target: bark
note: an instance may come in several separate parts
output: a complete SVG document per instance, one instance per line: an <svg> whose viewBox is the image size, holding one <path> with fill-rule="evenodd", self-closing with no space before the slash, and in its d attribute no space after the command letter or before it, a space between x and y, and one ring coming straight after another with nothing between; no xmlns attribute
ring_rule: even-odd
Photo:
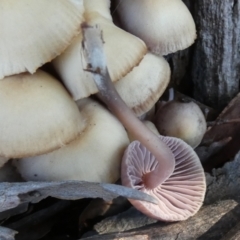
<svg viewBox="0 0 240 240"><path fill-rule="evenodd" d="M219 239L231 230L231 228L237 224L240 219L240 208L237 202L233 200L226 200L210 205L206 206L201 209L198 214L191 218L185 221L176 223L161 223L159 222L141 229L141 228L136 230L134 229L130 231L121 233L116 233L87 237L82 239L94 240L101 239L107 240L110 239L118 240L137 239L144 239L148 240L152 239L171 240L175 239L182 240L199 239L197 240L214 239Z"/></svg>
<svg viewBox="0 0 240 240"><path fill-rule="evenodd" d="M192 78L194 82L194 94L197 99L211 106L222 108L238 93L239 81L240 59L240 27L240 0L215 0L211 1L207 0L199 0L194 2L194 16L198 33L198 38L194 48L192 71Z"/></svg>
<svg viewBox="0 0 240 240"><path fill-rule="evenodd" d="M197 0L195 1L183 0L189 8L194 18L196 24L198 37L194 45L187 51L180 52L173 55L169 61L172 68L172 81L184 92L191 95L192 90L193 96L197 100L207 105L217 109L221 109L239 92L240 53L240 24L240 0Z"/></svg>

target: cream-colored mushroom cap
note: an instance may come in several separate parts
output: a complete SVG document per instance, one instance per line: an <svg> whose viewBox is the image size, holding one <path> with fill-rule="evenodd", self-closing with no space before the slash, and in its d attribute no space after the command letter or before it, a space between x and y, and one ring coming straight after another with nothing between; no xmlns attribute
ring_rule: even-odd
<svg viewBox="0 0 240 240"><path fill-rule="evenodd" d="M110 20L105 18L96 12L93 13L85 14L87 24L92 25L97 25L103 30L104 50L106 54L107 64L112 81L116 81L124 77L127 73L131 71L133 67L137 65L145 55L147 51L146 45L138 38L115 26ZM75 100L81 99L97 92L98 91L94 82L91 74L83 70L87 68L83 53L82 44L82 35L79 35L66 50L66 51L54 60L53 63L56 70L60 76L63 82L72 95Z"/></svg>
<svg viewBox="0 0 240 240"><path fill-rule="evenodd" d="M0 81L0 101L1 105L0 112L0 156L8 158L17 158L31 156L48 152L63 146L73 140L78 136L85 126L76 104L60 82L45 72L39 70L34 74L23 73L21 74L7 77Z"/></svg>
<svg viewBox="0 0 240 240"><path fill-rule="evenodd" d="M161 135L160 134L157 129L155 125L151 121L145 120L147 121L143 121L144 125L150 130L157 135ZM135 138L129 133L128 132L128 136L131 143L132 142L138 139Z"/></svg>
<svg viewBox="0 0 240 240"><path fill-rule="evenodd" d="M62 52L69 45L72 40L80 31L80 25L83 20L83 0L43 0L39 1L27 0L2 0L0 3L0 27L1 31L0 38L0 79L6 76L28 71L28 72L33 73L43 64L50 61Z"/></svg>
<svg viewBox="0 0 240 240"><path fill-rule="evenodd" d="M144 40L144 41L152 52L160 55L164 55L184 49L190 46L194 41L196 37L196 31L195 24L191 15L185 4L180 0L115 0L117 12L119 15L123 28Z"/></svg>
<svg viewBox="0 0 240 240"><path fill-rule="evenodd" d="M176 137L181 139L187 143L194 148L199 145L206 131L206 121L204 116L201 110L197 104L193 102L186 102L170 101L164 105L157 111L155 123L157 128L162 135Z"/></svg>
<svg viewBox="0 0 240 240"><path fill-rule="evenodd" d="M90 12L97 12L102 16L112 21L112 19L110 11L110 0L83 0L84 4L85 12L89 13Z"/></svg>
<svg viewBox="0 0 240 240"><path fill-rule="evenodd" d="M87 126L82 134L74 141L62 148L47 154L30 158L22 159L15 162L16 166L23 177L27 180L45 181L66 180L80 180L98 182L106 182L113 183L120 177L120 164L123 153L129 142L126 131L119 121L105 108L98 103L88 98L87 99L83 99L78 102L79 108L82 114L86 119Z"/></svg>
<svg viewBox="0 0 240 240"><path fill-rule="evenodd" d="M144 57L138 66L137 66L129 73L123 78L119 81L115 83L115 87L118 92L122 98L130 108L134 111L137 116L140 116L150 110L158 100L165 90L169 83L170 79L170 69L169 65L166 60L162 57L158 57L148 52Z"/></svg>

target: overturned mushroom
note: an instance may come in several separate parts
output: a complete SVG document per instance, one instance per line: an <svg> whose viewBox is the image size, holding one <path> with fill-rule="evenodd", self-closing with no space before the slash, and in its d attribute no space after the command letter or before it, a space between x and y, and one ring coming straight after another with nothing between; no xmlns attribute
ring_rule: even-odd
<svg viewBox="0 0 240 240"><path fill-rule="evenodd" d="M1 31L0 46L0 79L7 76L28 71L28 72L33 73L41 66L45 63L50 61L62 52L69 45L72 40L80 31L79 26L83 20L83 0L74 0L51 0L53 1L45 0L38 1L26 0L3 0L0 4L0 27Z"/></svg>
<svg viewBox="0 0 240 240"><path fill-rule="evenodd" d="M159 202L158 205L151 204L140 201L130 200L131 203L138 209L147 215L156 219L167 221L176 221L185 220L196 213L203 204L206 188L204 172L200 162L196 154L186 143L181 140L176 138L159 136L160 139L167 145L174 155L175 159L175 167L174 171L168 179L154 188L149 188L145 181L145 175L154 170L158 164L158 162L152 153L150 153L140 142L135 141L130 144L125 152L122 163L121 175L122 183L125 186L140 190L157 198Z"/></svg>
<svg viewBox="0 0 240 240"><path fill-rule="evenodd" d="M120 163L125 149L129 142L127 134L124 128L118 120L105 108L95 101L87 98L78 101L78 105L85 122L86 122L86 127L80 135L74 141L63 147L50 153L29 158L21 159L14 162L23 178L27 180L38 181L74 180L81 180L95 182L104 182L113 183L120 177Z"/></svg>
<svg viewBox="0 0 240 240"><path fill-rule="evenodd" d="M130 144L125 153L122 165L122 173L123 184L144 191L148 190L149 193L153 194L159 198L159 205L156 210L151 204L146 207L140 202L133 202L135 206L148 215L162 220L171 221L183 220L196 213L202 204L205 193L206 187L205 179L203 169L197 156L189 146L179 139L159 137L152 132L141 122L137 119L133 113L122 100L115 90L108 73L104 56L102 42L100 35L99 29L85 26L84 29L84 35L85 39L84 44L86 54L89 64L89 69L93 74L95 82L104 101L111 110L120 120L133 137L139 140ZM160 192L164 184L165 188ZM157 213L159 208L161 213ZM149 208L150 212L145 209Z"/></svg>
<svg viewBox="0 0 240 240"><path fill-rule="evenodd" d="M116 9L120 19L123 28L142 39L153 53L164 55L184 49L190 46L194 41L196 37L196 28L192 16L184 3L180 0L140 0L115 0L116 4Z"/></svg>

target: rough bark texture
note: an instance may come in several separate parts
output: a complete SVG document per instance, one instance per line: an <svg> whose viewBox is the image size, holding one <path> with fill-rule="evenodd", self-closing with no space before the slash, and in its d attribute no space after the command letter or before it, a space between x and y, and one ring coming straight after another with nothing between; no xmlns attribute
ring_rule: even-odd
<svg viewBox="0 0 240 240"><path fill-rule="evenodd" d="M194 10L194 16L198 33L198 39L194 49L192 71L192 78L195 84L194 93L197 99L208 104L208 105L222 108L238 93L239 81L240 59L240 27L240 0L199 0L195 1Z"/></svg>
<svg viewBox="0 0 240 240"><path fill-rule="evenodd" d="M169 61L172 68L172 80L179 88L182 91L190 95L193 90L193 97L201 102L214 108L222 109L239 91L240 54L240 0L198 0L194 1L184 0L185 3L189 8L194 18L196 24L198 37L194 45L187 51L179 52L171 56Z"/></svg>
<svg viewBox="0 0 240 240"><path fill-rule="evenodd" d="M112 239L120 240L129 239L145 239L149 240L152 239L171 240L175 239L182 240L190 240L196 239L200 240L211 239L220 239L227 233L237 224L240 219L239 215L240 213L240 209L238 203L233 200L225 200L212 205L209 205L202 208L198 214L191 218L183 222L174 223L170 224L157 222L159 223L148 226L144 228L121 233L115 233L103 235L99 235L85 238L82 238L88 240L100 239L98 240L105 239L103 240Z"/></svg>

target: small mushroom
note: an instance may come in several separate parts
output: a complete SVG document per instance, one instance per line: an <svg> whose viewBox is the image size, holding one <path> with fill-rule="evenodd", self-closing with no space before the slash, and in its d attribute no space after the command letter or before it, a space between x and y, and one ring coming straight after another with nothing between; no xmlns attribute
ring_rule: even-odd
<svg viewBox="0 0 240 240"><path fill-rule="evenodd" d="M180 221L185 220L196 213L202 205L206 190L206 183L203 169L199 159L191 147L178 138L158 136L167 145L174 155L175 159L175 167L173 172L170 177L154 188L149 187L146 182L145 177L148 173L153 171L158 166L158 162L152 153L147 150L139 141L135 141L130 144L126 150L122 162L121 174L122 184L125 186L139 190L149 194L157 198L159 202L158 205L142 202L144 201L129 200L138 210L153 218L164 221Z"/></svg>
<svg viewBox="0 0 240 240"><path fill-rule="evenodd" d="M7 77L0 81L0 100L1 104L0 113L0 156L7 158L16 158L27 157L52 151L63 146L72 141L78 136L85 127L85 123L75 103L69 94L59 81L50 75L38 69L38 71L32 75L28 73L24 73Z"/></svg>
<svg viewBox="0 0 240 240"><path fill-rule="evenodd" d="M160 55L164 55L184 49L192 45L196 37L196 31L195 24L191 15L185 4L180 0L131 0L116 0L116 10L119 16L122 27L126 30L142 39L153 53Z"/></svg>
<svg viewBox="0 0 240 240"><path fill-rule="evenodd" d="M197 104L191 101L191 102L170 101L165 104L157 111L155 119L155 123L157 128L162 135L166 136L170 136L180 138L194 148L199 145L206 131L207 126L205 118L201 110Z"/></svg>
<svg viewBox="0 0 240 240"><path fill-rule="evenodd" d="M83 13L84 9L82 0L43 0L39 1L25 0L2 0L0 4L0 27L1 31L0 46L0 80L6 76L12 75L28 71L28 72L33 73L41 66L45 63L49 62L63 51L80 31L79 25L83 22Z"/></svg>
<svg viewBox="0 0 240 240"><path fill-rule="evenodd" d="M151 53L147 53L139 64L138 66L134 67L132 71L126 75L126 76L115 83L115 87L117 91L128 107L130 107L138 117L140 117L151 109L162 95L170 81L170 69L169 65L166 60L162 57L158 57Z"/></svg>
<svg viewBox="0 0 240 240"><path fill-rule="evenodd" d="M79 109L86 122L86 127L82 133L73 141L65 146L59 149L46 154L28 158L21 159L15 162L15 165L22 176L25 180L36 181L78 180L96 182L101 182L114 183L120 176L120 163L125 149L129 142L127 134L124 128L118 120L105 108L95 101L88 98L77 101L78 103Z"/></svg>
<svg viewBox="0 0 240 240"><path fill-rule="evenodd" d="M84 43L85 51L89 64L89 71L92 72L101 97L110 109L120 120L131 135L138 140L131 143L125 152L122 164L122 170L121 172L123 185L131 187L152 194L159 199L159 204L155 207L152 205L145 205L140 201L132 202L139 210L152 217L167 221L171 221L184 220L196 213L202 204L206 189L206 185L204 172L199 159L190 146L185 143L180 139L167 137L159 137L150 130L139 120L135 116L122 100L114 88L109 76L103 51L102 41L100 37L99 29L86 26L83 31L85 39Z"/></svg>

